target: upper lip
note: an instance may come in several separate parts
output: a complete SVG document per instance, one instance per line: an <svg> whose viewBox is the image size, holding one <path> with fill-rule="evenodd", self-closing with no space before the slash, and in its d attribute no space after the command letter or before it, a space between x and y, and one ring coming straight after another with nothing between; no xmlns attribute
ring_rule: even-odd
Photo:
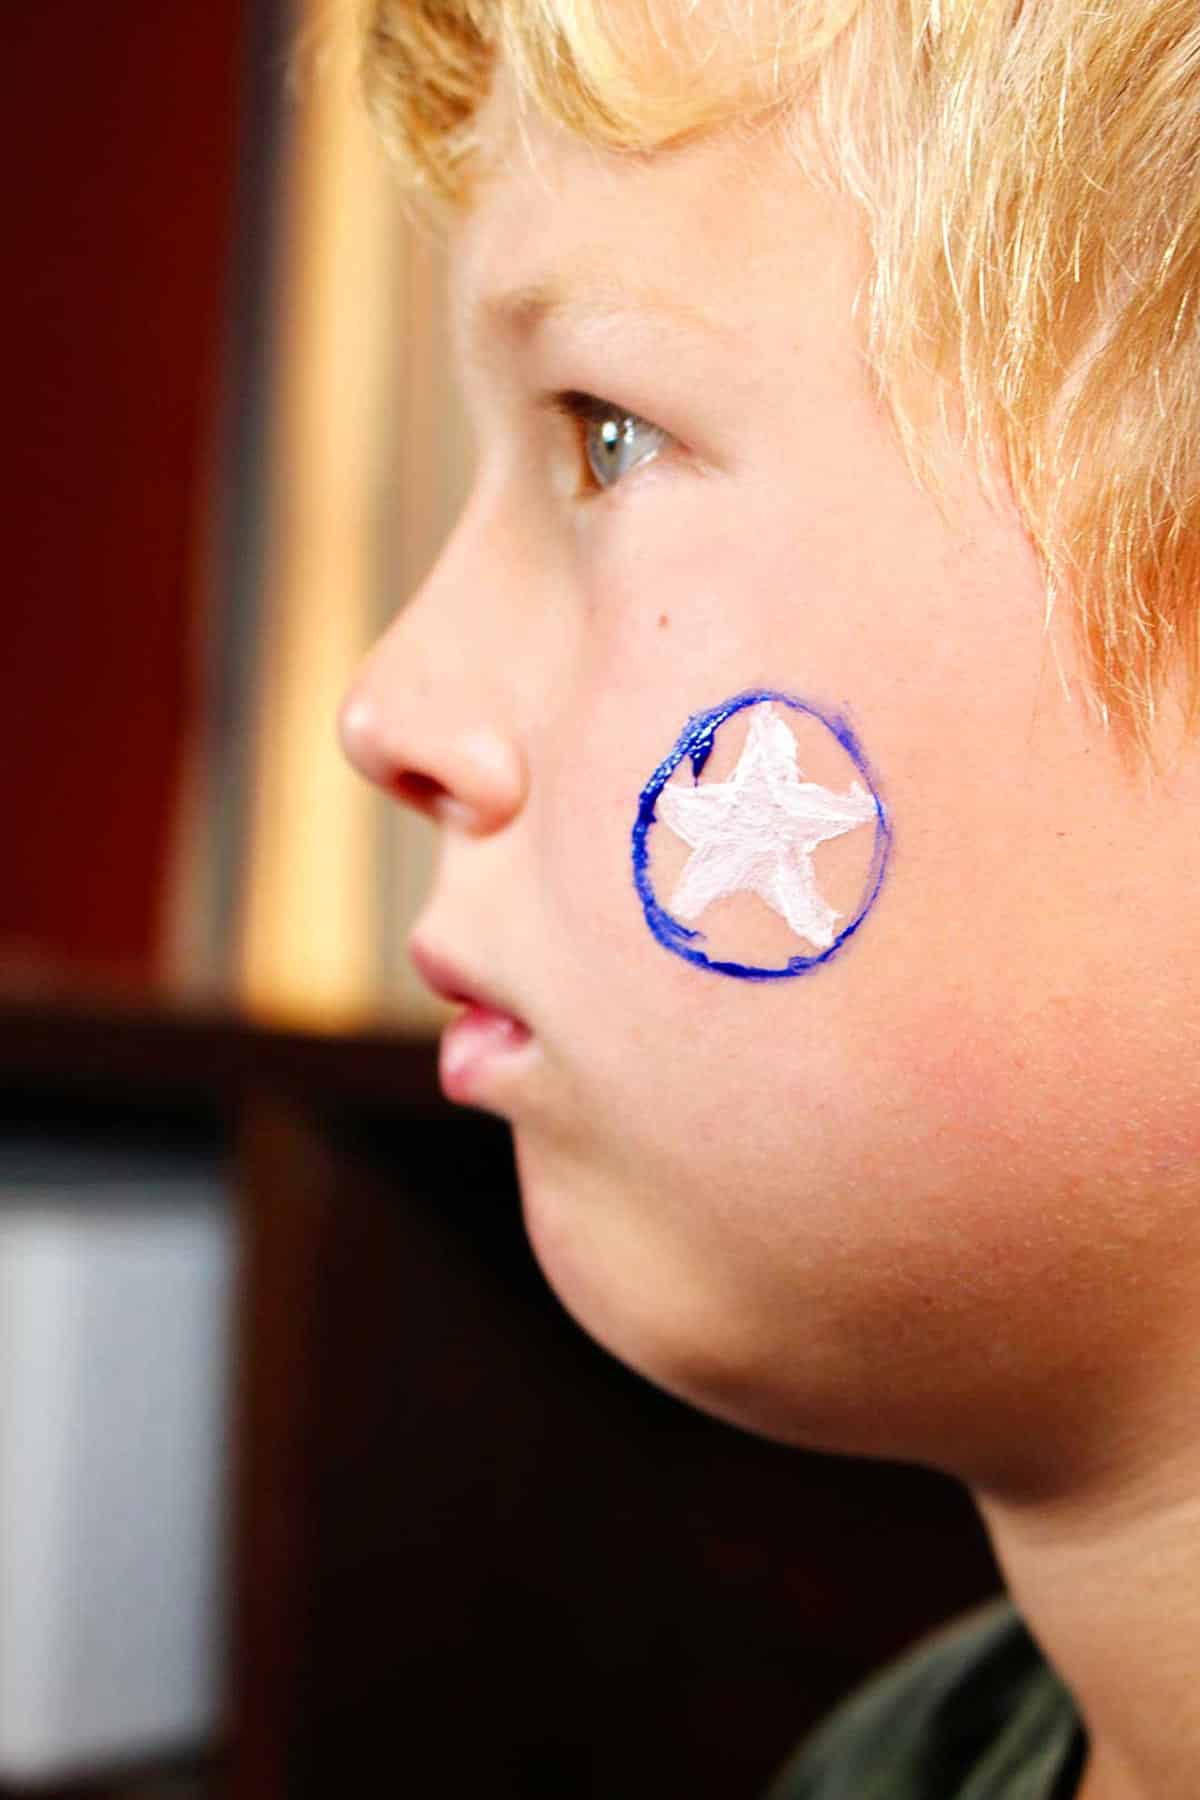
<svg viewBox="0 0 1200 1800"><path fill-rule="evenodd" d="M414 939L409 944L410 959L424 982L439 996L451 1003L480 1006L515 1017L511 1009L479 980L463 971L447 956Z"/></svg>

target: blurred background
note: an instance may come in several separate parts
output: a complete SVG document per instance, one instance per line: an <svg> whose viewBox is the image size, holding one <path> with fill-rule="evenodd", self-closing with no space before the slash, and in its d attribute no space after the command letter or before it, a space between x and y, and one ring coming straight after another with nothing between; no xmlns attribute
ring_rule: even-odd
<svg viewBox="0 0 1200 1800"><path fill-rule="evenodd" d="M441 1102L431 1042L439 1017L407 969L402 947L430 870L428 832L350 775L333 740L336 703L361 654L434 557L468 480L466 440L447 362L441 256L409 222L359 109L353 0L12 1L6 11L6 278L0 293L5 367L6 622L0 664L0 1793L117 1800L271 1800L361 1791L624 1800L752 1796L807 1724L881 1657L998 1583L982 1534L958 1490L926 1473L786 1453L692 1414L618 1367L564 1319L528 1258L504 1131Z"/></svg>
<svg viewBox="0 0 1200 1800"><path fill-rule="evenodd" d="M346 769L331 736L337 700L360 655L431 559L459 500L467 458L445 356L440 262L434 244L409 229L357 101L354 0L213 0L152 9L124 0L102 10L50 0L14 8L14 104L6 113L11 193L6 296L10 418L3 449L11 530L8 652L0 669L0 753L10 853L0 899L4 970L12 985L51 989L87 978L333 1030L387 1016L418 1030L433 1018L399 951L427 866L428 838Z"/></svg>

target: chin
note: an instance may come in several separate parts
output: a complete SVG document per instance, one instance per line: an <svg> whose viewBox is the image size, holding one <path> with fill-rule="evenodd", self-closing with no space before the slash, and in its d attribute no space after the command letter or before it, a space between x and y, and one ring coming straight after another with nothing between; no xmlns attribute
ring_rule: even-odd
<svg viewBox="0 0 1200 1800"><path fill-rule="evenodd" d="M524 1221L531 1248L548 1283L572 1319L605 1350L671 1395L732 1426L798 1449L832 1454L911 1461L953 1468L942 1456L937 1421L930 1416L928 1381L898 1382L905 1362L882 1354L868 1322L859 1316L855 1302L831 1307L828 1280L815 1278L794 1292L785 1308L781 1294L749 1294L720 1286L720 1270L688 1264L687 1247L661 1241L644 1225L640 1199L614 1180L602 1179L585 1158L574 1159L518 1133L516 1143ZM772 1329L785 1311L793 1322L782 1336Z"/></svg>
<svg viewBox="0 0 1200 1800"><path fill-rule="evenodd" d="M651 1242L649 1234L630 1226L629 1196L598 1180L592 1171L545 1154L518 1132L516 1145L524 1224L533 1253L551 1289L572 1319L605 1350L674 1397L726 1422L779 1441L816 1448L779 1395L767 1369L750 1366L741 1358L748 1334L729 1330L730 1311L713 1291Z"/></svg>
<svg viewBox="0 0 1200 1800"><path fill-rule="evenodd" d="M522 1130L513 1132L523 1220L531 1250L550 1288L569 1315L591 1336L623 1360L631 1361L613 1313L604 1255L596 1240L597 1213L603 1215L604 1197L596 1192L596 1183L563 1167L561 1158L544 1154Z"/></svg>

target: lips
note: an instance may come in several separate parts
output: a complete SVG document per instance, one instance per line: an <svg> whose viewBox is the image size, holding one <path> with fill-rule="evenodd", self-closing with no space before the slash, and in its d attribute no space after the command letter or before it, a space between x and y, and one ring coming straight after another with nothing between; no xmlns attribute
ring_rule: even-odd
<svg viewBox="0 0 1200 1800"><path fill-rule="evenodd" d="M414 941L410 946L410 957L421 978L440 997L464 1009L442 1033L439 1061L439 1078L446 1097L462 1104L487 1105L490 1089L532 1039L529 1028L475 980L438 953Z"/></svg>

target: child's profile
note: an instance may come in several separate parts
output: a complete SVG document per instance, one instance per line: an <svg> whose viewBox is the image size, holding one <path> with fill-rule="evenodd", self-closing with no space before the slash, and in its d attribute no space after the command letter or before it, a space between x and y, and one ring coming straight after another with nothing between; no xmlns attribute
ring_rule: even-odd
<svg viewBox="0 0 1200 1800"><path fill-rule="evenodd" d="M928 1796L1181 1800L1200 1792L1200 1146L1200 754L1195 727L1200 505L1200 21L1177 0L1011 1L375 0L365 53L373 104L407 180L441 215L451 243L458 366L478 445L475 488L438 565L365 662L342 709L342 741L363 773L440 824L441 863L412 951L430 985L465 1006L442 1043L444 1087L512 1123L530 1242L561 1301L599 1341L671 1391L785 1444L929 1464L967 1483L986 1523L1014 1603L971 1620L839 1714L779 1778L777 1800Z"/></svg>

